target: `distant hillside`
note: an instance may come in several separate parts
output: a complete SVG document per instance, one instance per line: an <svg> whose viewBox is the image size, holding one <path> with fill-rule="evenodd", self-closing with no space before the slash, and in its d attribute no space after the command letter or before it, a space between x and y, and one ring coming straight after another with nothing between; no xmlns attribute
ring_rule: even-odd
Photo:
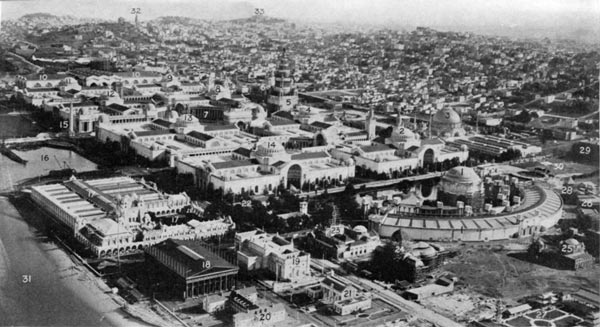
<svg viewBox="0 0 600 327"><path fill-rule="evenodd" d="M268 25L270 25L283 24L288 22L284 19L277 18L265 16L251 16L253 17L236 19L229 20L229 22L235 23L240 25L252 23L258 23Z"/></svg>
<svg viewBox="0 0 600 327"><path fill-rule="evenodd" d="M150 21L151 23L164 24L180 23L193 24L198 24L205 23L206 21L202 19L188 17L176 16L164 16L156 18Z"/></svg>
<svg viewBox="0 0 600 327"><path fill-rule="evenodd" d="M32 14L28 14L21 16L18 20L22 22L36 25L47 24L51 26L54 25L70 25L86 23L97 22L102 20L96 19L84 18L80 18L68 15L64 15L58 16L52 14L46 13L34 13Z"/></svg>

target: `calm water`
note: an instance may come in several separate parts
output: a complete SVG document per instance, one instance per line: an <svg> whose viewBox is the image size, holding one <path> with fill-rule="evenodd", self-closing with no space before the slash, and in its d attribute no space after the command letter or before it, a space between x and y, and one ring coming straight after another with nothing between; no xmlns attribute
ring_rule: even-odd
<svg viewBox="0 0 600 327"><path fill-rule="evenodd" d="M79 155L73 151L46 147L42 147L36 150L20 151L15 151L20 157L28 161L25 165L16 162L0 154L0 191L10 190L13 185L25 179L46 175L52 170L58 170L70 167L79 172L94 170L98 167L96 164Z"/></svg>
<svg viewBox="0 0 600 327"><path fill-rule="evenodd" d="M33 124L30 120L20 115L10 115L0 112L0 138L22 137L35 136L42 131L37 125Z"/></svg>

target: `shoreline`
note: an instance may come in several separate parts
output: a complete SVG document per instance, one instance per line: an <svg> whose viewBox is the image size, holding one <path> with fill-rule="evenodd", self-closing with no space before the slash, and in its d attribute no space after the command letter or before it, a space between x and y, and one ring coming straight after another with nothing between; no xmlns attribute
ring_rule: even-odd
<svg viewBox="0 0 600 327"><path fill-rule="evenodd" d="M86 304L102 316L99 322L106 320L113 326L126 326L143 327L154 326L143 322L123 312L114 295L105 292L110 292L110 288L95 276L83 266L74 261L66 251L60 246L54 243L48 244L41 244L41 246L48 254L50 259L56 266L61 275L61 281L63 285L73 291ZM101 289L106 287L106 291Z"/></svg>
<svg viewBox="0 0 600 327"><path fill-rule="evenodd" d="M118 295L113 295L109 287L68 253L66 249L53 241L41 241L43 237L38 229L27 221L7 197L0 196L0 223L5 225L6 232L15 236L0 238L0 298L6 299L0 305L0 312L5 311L8 315L3 318L15 320L0 323L11 325L42 325L57 326L80 325L76 320L85 318L85 324L92 326L116 326L151 327L157 326L131 315L124 311L119 303L127 303ZM41 323L33 323L25 318L31 314L29 310L50 309L51 313L46 314L64 319L64 321L41 321ZM39 298L50 298L50 303L39 305L40 299L31 299L38 296L35 288L39 282L42 288L51 283ZM31 284L22 283L20 279L24 266L33 271ZM20 244L15 245L15 241L27 242L22 254L31 261L13 261L11 257L19 256ZM153 312L148 308L150 318L154 318L164 326L172 325ZM36 275L35 272L40 265L45 266L41 275ZM68 320L70 315L67 310L75 310L73 320ZM55 292L70 291L63 298ZM80 304L77 308L65 307L74 303ZM17 289L23 290L21 294L14 294ZM99 319L94 323L95 318Z"/></svg>

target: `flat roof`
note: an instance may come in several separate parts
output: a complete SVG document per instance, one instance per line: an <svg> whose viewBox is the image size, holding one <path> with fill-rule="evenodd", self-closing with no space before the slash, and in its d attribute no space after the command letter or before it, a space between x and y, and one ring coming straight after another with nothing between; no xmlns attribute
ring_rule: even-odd
<svg viewBox="0 0 600 327"><path fill-rule="evenodd" d="M217 169L224 169L240 167L257 165L259 164L257 161L253 160L230 160L232 161L217 162L213 162L212 165Z"/></svg>

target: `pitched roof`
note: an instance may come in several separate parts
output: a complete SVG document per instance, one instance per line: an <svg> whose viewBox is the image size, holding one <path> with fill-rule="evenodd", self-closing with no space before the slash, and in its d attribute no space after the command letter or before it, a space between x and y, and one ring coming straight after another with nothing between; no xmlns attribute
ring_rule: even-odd
<svg viewBox="0 0 600 327"><path fill-rule="evenodd" d="M166 120L162 119L159 118L152 121L152 123L168 128L170 127L172 123Z"/></svg>
<svg viewBox="0 0 600 327"><path fill-rule="evenodd" d="M331 124L325 123L320 121L316 121L310 124L310 125L318 128L325 129L326 129L332 126Z"/></svg>
<svg viewBox="0 0 600 327"><path fill-rule="evenodd" d="M191 131L186 134L187 135L198 140L207 141L213 139L213 137L207 134L202 133L197 131Z"/></svg>
<svg viewBox="0 0 600 327"><path fill-rule="evenodd" d="M377 152L384 151L395 150L387 145L380 144L382 145L378 145L364 146L360 148L363 151L367 153Z"/></svg>
<svg viewBox="0 0 600 327"><path fill-rule="evenodd" d="M135 135L139 137L146 136L160 135L171 134L171 131L167 130L146 130L144 131L134 131Z"/></svg>
<svg viewBox="0 0 600 327"><path fill-rule="evenodd" d="M356 136L360 136L367 135L368 133L364 131L361 131L357 132L351 132L346 134L346 135L351 137Z"/></svg>
<svg viewBox="0 0 600 327"><path fill-rule="evenodd" d="M156 249L165 254L170 258L184 265L187 269L187 276L175 271L180 276L189 278L213 273L221 271L237 271L239 268L223 259L202 246L199 242L190 240L184 240L168 239L151 247L146 253L153 255L152 249ZM209 268L203 263L207 261L210 262ZM160 261L159 257L154 257Z"/></svg>
<svg viewBox="0 0 600 327"><path fill-rule="evenodd" d="M273 116L275 116L285 118L291 120L293 120L294 117L293 116L290 112L286 111L280 111L273 113L272 117Z"/></svg>
<svg viewBox="0 0 600 327"><path fill-rule="evenodd" d="M233 125L222 125L212 124L209 124L205 125L205 131L210 131L229 130L235 130L238 128Z"/></svg>
<svg viewBox="0 0 600 327"><path fill-rule="evenodd" d="M249 158L252 152L252 150L242 147L241 147L232 152Z"/></svg>
<svg viewBox="0 0 600 327"><path fill-rule="evenodd" d="M347 284L336 276L333 276L329 275L321 282L325 285L331 287L335 290L340 292L344 290L349 286L352 286Z"/></svg>
<svg viewBox="0 0 600 327"><path fill-rule="evenodd" d="M267 121L273 126L291 125L298 124L298 123L292 120L286 119L268 119Z"/></svg>
<svg viewBox="0 0 600 327"><path fill-rule="evenodd" d="M111 103L113 104L108 105L108 109L109 108L116 111L123 112L130 109L131 108L115 103Z"/></svg>

